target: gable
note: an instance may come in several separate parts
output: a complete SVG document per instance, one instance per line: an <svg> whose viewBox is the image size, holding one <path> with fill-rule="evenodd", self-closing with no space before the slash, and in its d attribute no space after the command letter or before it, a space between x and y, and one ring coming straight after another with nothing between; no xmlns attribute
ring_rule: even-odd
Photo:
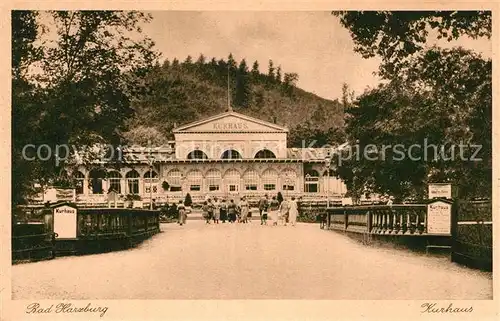
<svg viewBox="0 0 500 321"><path fill-rule="evenodd" d="M264 121L234 112L229 112L220 114L210 118L185 125L178 128L173 131L174 133L191 132L238 132L242 133L247 132L288 132L288 130L281 126Z"/></svg>

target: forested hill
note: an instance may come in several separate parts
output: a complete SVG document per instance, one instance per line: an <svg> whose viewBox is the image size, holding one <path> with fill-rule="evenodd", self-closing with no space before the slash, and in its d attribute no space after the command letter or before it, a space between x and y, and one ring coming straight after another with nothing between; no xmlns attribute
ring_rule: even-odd
<svg viewBox="0 0 500 321"><path fill-rule="evenodd" d="M206 59L202 54L195 62L189 55L183 62L165 60L162 65L157 65L145 80L147 92L143 99L134 103L136 114L128 121L128 132L124 133L127 143L145 145L149 140L154 144L160 144L173 137L171 132L174 127L226 111L228 104L228 69L230 82L231 102L234 111L247 115L286 126L290 129L289 146L301 147L302 140L318 139L318 144L337 143L343 141L343 106L341 102L324 99L297 87L298 75L294 73L289 73L274 65L272 61L266 62L268 73L264 74L259 71L259 62L254 62L250 67L246 61L236 62L230 54L227 60Z"/></svg>

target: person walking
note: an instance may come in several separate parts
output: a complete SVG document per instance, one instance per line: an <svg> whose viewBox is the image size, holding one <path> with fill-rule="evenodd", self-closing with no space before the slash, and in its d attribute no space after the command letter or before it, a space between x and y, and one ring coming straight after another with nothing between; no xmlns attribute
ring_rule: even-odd
<svg viewBox="0 0 500 321"><path fill-rule="evenodd" d="M202 207L203 215L203 216L206 222L206 224L210 224L210 220L211 220L209 213L209 208L207 200L206 202L205 200Z"/></svg>
<svg viewBox="0 0 500 321"><path fill-rule="evenodd" d="M271 201L270 200L269 208L268 212L271 217L271 219L273 222L273 226L277 226L278 225L279 213L279 207L280 205L275 196L274 195Z"/></svg>
<svg viewBox="0 0 500 321"><path fill-rule="evenodd" d="M220 203L216 197L214 199L213 205L214 223L219 224L220 216Z"/></svg>
<svg viewBox="0 0 500 321"><path fill-rule="evenodd" d="M293 226L295 226L298 214L298 205L296 199L295 201L295 197L292 197L290 202L289 205L289 212L288 210L289 216L289 223Z"/></svg>
<svg viewBox="0 0 500 321"><path fill-rule="evenodd" d="M227 210L227 204L225 199L222 199L220 206L220 218L222 222L223 223L225 223L227 219L228 221Z"/></svg>
<svg viewBox="0 0 500 321"><path fill-rule="evenodd" d="M182 200L180 200L177 208L179 216L179 223L181 226L186 223L186 217L187 217L185 205L184 205Z"/></svg>
<svg viewBox="0 0 500 321"><path fill-rule="evenodd" d="M228 217L229 215L229 221L230 223L234 223L236 220L236 204L235 204L233 199L231 199L227 207Z"/></svg>
<svg viewBox="0 0 500 321"><path fill-rule="evenodd" d="M279 221L282 221L283 225L287 226L289 208L289 204L287 200L285 199L284 199L279 206L279 211L278 209L279 215Z"/></svg>
<svg viewBox="0 0 500 321"><path fill-rule="evenodd" d="M261 221L261 225L263 225L268 222L266 222L267 217L266 218L265 220L264 218L264 214L267 216L266 210L267 212L268 202L268 196L269 195L265 194L265 197L261 198L258 203L258 207Z"/></svg>
<svg viewBox="0 0 500 321"><path fill-rule="evenodd" d="M243 196L239 204L239 205L241 212L241 217L240 222L245 223L249 222L248 221L249 205L247 201L245 196Z"/></svg>
<svg viewBox="0 0 500 321"><path fill-rule="evenodd" d="M209 198L208 201L207 206L208 204L208 210L209 220L214 220L215 223L214 210L214 206L212 201L213 200Z"/></svg>

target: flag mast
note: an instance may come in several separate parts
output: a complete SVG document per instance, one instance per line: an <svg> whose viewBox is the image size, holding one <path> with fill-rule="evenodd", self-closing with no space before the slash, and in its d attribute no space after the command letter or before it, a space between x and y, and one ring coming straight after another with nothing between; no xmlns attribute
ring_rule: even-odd
<svg viewBox="0 0 500 321"><path fill-rule="evenodd" d="M229 73L230 71L229 60L228 62L227 79L227 97L228 111L230 112L232 111L230 99L230 77Z"/></svg>

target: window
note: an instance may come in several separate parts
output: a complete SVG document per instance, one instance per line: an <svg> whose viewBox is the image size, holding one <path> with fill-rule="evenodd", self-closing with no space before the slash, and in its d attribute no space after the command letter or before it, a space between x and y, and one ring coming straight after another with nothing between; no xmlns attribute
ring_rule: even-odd
<svg viewBox="0 0 500 321"><path fill-rule="evenodd" d="M238 185L230 184L229 186L229 190L230 192L234 192L238 191L237 186Z"/></svg>
<svg viewBox="0 0 500 321"><path fill-rule="evenodd" d="M254 158L261 159L265 159L276 158L275 154L271 151L267 149L264 149L257 152Z"/></svg>
<svg viewBox="0 0 500 321"><path fill-rule="evenodd" d="M236 169L232 168L232 169L227 170L224 175L224 181L227 187L227 191L231 192L235 192L239 190L240 180L240 174Z"/></svg>
<svg viewBox="0 0 500 321"><path fill-rule="evenodd" d="M283 190L288 191L293 191L294 189L294 185L285 185L287 184L283 185Z"/></svg>
<svg viewBox="0 0 500 321"><path fill-rule="evenodd" d="M98 169L94 169L89 173L90 181L91 192L94 194L103 194L103 188L102 184L103 180L106 176L106 172L104 170Z"/></svg>
<svg viewBox="0 0 500 321"><path fill-rule="evenodd" d="M121 193L121 178L122 178L120 173L116 171L110 171L112 172L108 172L108 178L109 184L108 191L113 191L119 194Z"/></svg>
<svg viewBox="0 0 500 321"><path fill-rule="evenodd" d="M240 159L242 158L240 153L238 151L234 150L230 149L232 150L227 150L221 155L221 159Z"/></svg>
<svg viewBox="0 0 500 321"><path fill-rule="evenodd" d="M286 169L281 172L281 181L283 188L283 190L291 191L295 190L295 185L297 182L297 173L292 169Z"/></svg>
<svg viewBox="0 0 500 321"><path fill-rule="evenodd" d="M84 184L85 176L82 172L78 171L76 171L73 175L75 185L76 193L77 194L83 194L83 188Z"/></svg>
<svg viewBox="0 0 500 321"><path fill-rule="evenodd" d="M278 185L278 174L276 170L272 169L268 169L263 172L262 177L262 182L264 190L275 190Z"/></svg>
<svg viewBox="0 0 500 321"><path fill-rule="evenodd" d="M203 178L202 172L198 170L195 170L188 172L186 179L187 179L187 186L190 186L190 190L193 191L200 191Z"/></svg>
<svg viewBox="0 0 500 321"><path fill-rule="evenodd" d="M170 191L174 192L183 190L182 189L182 174L180 170L176 169L171 169L167 174L167 181L170 187Z"/></svg>
<svg viewBox="0 0 500 321"><path fill-rule="evenodd" d="M208 159L208 157L203 151L199 150L195 150L191 152L190 152L187 157L189 159Z"/></svg>
<svg viewBox="0 0 500 321"><path fill-rule="evenodd" d="M140 176L138 172L134 170L130 170L126 175L126 176L128 191L129 194L139 194L139 178Z"/></svg>
<svg viewBox="0 0 500 321"><path fill-rule="evenodd" d="M218 191L220 187L219 187L221 183L221 172L215 169L211 169L207 172L206 177L206 182L209 187L208 190L213 192L214 191Z"/></svg>
<svg viewBox="0 0 500 321"><path fill-rule="evenodd" d="M243 176L243 180L244 184L246 190L257 190L257 189L259 182L259 177L258 173L254 170L250 169L245 172Z"/></svg>
<svg viewBox="0 0 500 321"><path fill-rule="evenodd" d="M319 189L318 186L319 176L318 172L314 170L311 170L306 173L305 180L305 184L304 191L307 193L317 193Z"/></svg>
<svg viewBox="0 0 500 321"><path fill-rule="evenodd" d="M274 190L276 189L276 185L274 184L264 184L264 190L271 191L269 190Z"/></svg>

